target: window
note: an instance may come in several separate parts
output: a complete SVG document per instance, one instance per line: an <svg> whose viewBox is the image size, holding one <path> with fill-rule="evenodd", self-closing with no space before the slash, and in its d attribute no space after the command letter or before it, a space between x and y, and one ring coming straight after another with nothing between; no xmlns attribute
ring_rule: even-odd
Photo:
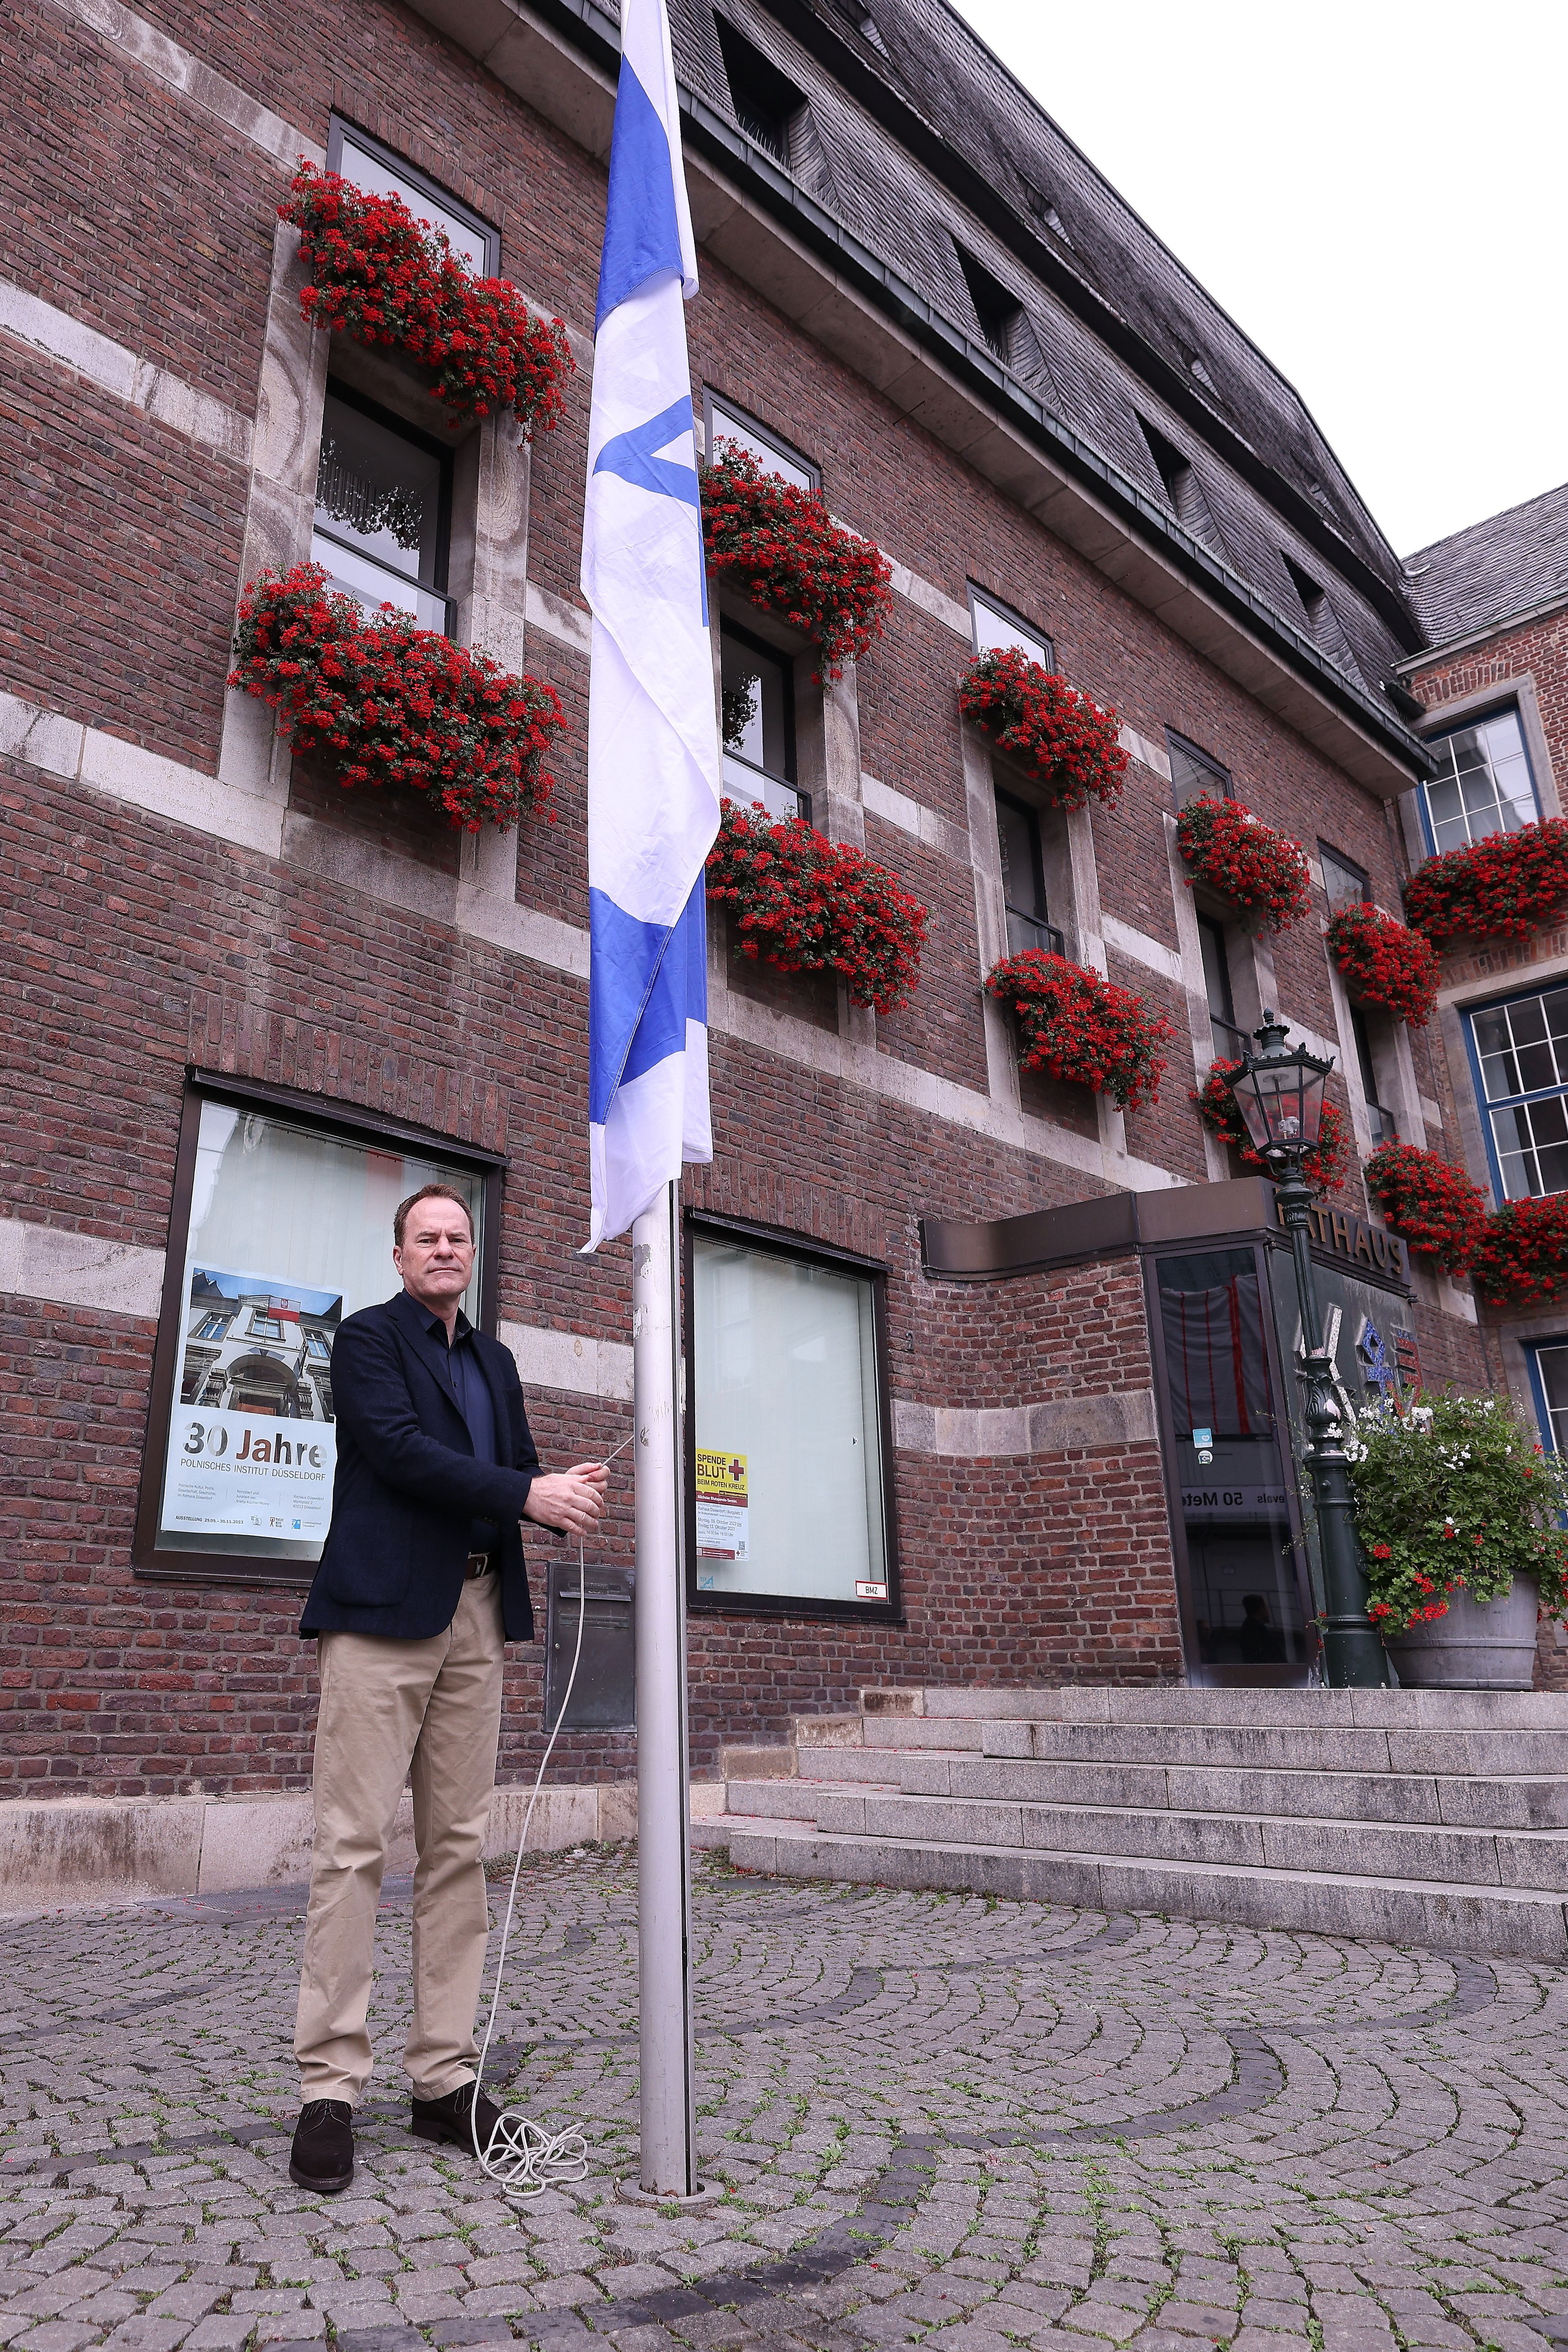
<svg viewBox="0 0 1568 2352"><path fill-rule="evenodd" d="M761 799L774 818L810 817L810 797L795 784L793 664L789 657L725 618L721 624L721 724L723 788L728 796L745 804Z"/></svg>
<svg viewBox="0 0 1568 2352"><path fill-rule="evenodd" d="M1324 588L1282 551L1283 559L1302 608L1308 634L1320 651L1339 667L1353 671L1358 667L1339 617Z"/></svg>
<svg viewBox="0 0 1568 2352"><path fill-rule="evenodd" d="M978 260L955 243L954 248L982 340L1002 365L1025 380L1053 389L1035 329L1019 299L1000 283Z"/></svg>
<svg viewBox="0 0 1568 2352"><path fill-rule="evenodd" d="M1140 415L1138 421L1171 510L1191 537L1223 557L1226 551L1193 465L1159 430Z"/></svg>
<svg viewBox="0 0 1568 2352"><path fill-rule="evenodd" d="M794 1604L841 1613L885 1614L898 1608L895 1549L885 1470L888 1444L882 1271L859 1261L703 1221L689 1221L690 1382L689 1508L690 1596L695 1606L781 1607Z"/></svg>
<svg viewBox="0 0 1568 2352"><path fill-rule="evenodd" d="M1055 671L1055 654L1051 639L1007 606L970 583L969 593L973 648L976 654L1016 648L1047 671Z"/></svg>
<svg viewBox="0 0 1568 2352"><path fill-rule="evenodd" d="M329 133L327 167L368 194L399 198L416 219L426 222L445 234L453 251L480 277L494 275L500 268L500 234L480 216L375 139L334 116Z"/></svg>
<svg viewBox="0 0 1568 2352"><path fill-rule="evenodd" d="M788 170L792 164L798 130L806 110L803 94L723 16L716 16L715 25L737 124L746 135Z"/></svg>
<svg viewBox="0 0 1568 2352"><path fill-rule="evenodd" d="M1331 915L1336 914L1348 907L1367 902L1371 898L1369 878L1363 870L1320 841L1320 859Z"/></svg>
<svg viewBox="0 0 1568 2352"><path fill-rule="evenodd" d="M422 627L450 634L451 612L446 591L452 458L437 443L346 388L333 383L325 401L310 559L323 566L332 587L353 595L373 614L384 602L415 616Z"/></svg>
<svg viewBox="0 0 1568 2352"><path fill-rule="evenodd" d="M1471 1046L1493 1168L1503 1199L1510 1200L1568 1192L1568 989L1558 988L1475 1011L1468 1017Z"/></svg>
<svg viewBox="0 0 1568 2352"><path fill-rule="evenodd" d="M1538 1422L1544 1447L1553 1453L1568 1452L1568 1339L1555 1339L1530 1345L1526 1348Z"/></svg>
<svg viewBox="0 0 1568 2352"><path fill-rule="evenodd" d="M1019 178L1026 206L1037 221L1048 229L1053 236L1070 247L1073 242L1054 202L1047 192L1036 183L1020 173Z"/></svg>
<svg viewBox="0 0 1568 2352"><path fill-rule="evenodd" d="M1237 1022L1226 939L1223 925L1209 917L1199 916L1197 919L1206 998L1211 1018L1213 1053L1216 1059L1238 1059L1248 1050L1249 1039Z"/></svg>
<svg viewBox="0 0 1568 2352"><path fill-rule="evenodd" d="M1167 746L1172 770L1173 793L1178 811L1191 799L1204 793L1227 797L1234 796L1230 772L1187 740L1167 730Z"/></svg>
<svg viewBox="0 0 1568 2352"><path fill-rule="evenodd" d="M480 1250L465 1308L476 1321L490 1275L485 1243L499 1205L500 1163L452 1153L439 1139L387 1121L325 1118L315 1097L233 1086L203 1074L188 1093L175 1176L176 1211L154 1363L153 1400L136 1533L135 1567L143 1576L304 1581L320 1555L330 1518L335 1455L330 1379L331 1346L342 1317L395 1293L391 1217L399 1200L434 1179L454 1183L469 1202Z"/></svg>
<svg viewBox="0 0 1568 2352"><path fill-rule="evenodd" d="M1379 1092L1371 1034L1366 1015L1360 1004L1351 1003L1348 1010L1372 1139L1374 1147L1398 1141L1397 1125L1393 1113L1378 1100Z"/></svg>
<svg viewBox="0 0 1568 2352"><path fill-rule="evenodd" d="M747 450L766 471L777 474L800 489L815 493L820 487L820 469L786 443L734 405L709 391L705 394L705 446L710 462L715 462L722 444L728 442Z"/></svg>
<svg viewBox="0 0 1568 2352"><path fill-rule="evenodd" d="M1517 710L1510 708L1454 733L1428 740L1427 748L1436 761L1436 774L1422 786L1422 803L1432 846L1439 854L1500 833L1512 833L1538 820L1539 806Z"/></svg>
<svg viewBox="0 0 1568 2352"><path fill-rule="evenodd" d="M996 792L995 802L1009 954L1037 949L1060 955L1066 953L1062 931L1048 921L1038 814L1032 807L1003 791Z"/></svg>

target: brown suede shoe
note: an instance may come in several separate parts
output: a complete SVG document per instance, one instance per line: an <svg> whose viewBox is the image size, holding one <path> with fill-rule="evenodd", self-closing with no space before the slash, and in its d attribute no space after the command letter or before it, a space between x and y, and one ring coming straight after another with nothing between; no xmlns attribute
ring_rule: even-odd
<svg viewBox="0 0 1568 2352"><path fill-rule="evenodd" d="M299 2117L290 2151L289 2174L294 2183L302 2189L328 2195L339 2193L353 2182L354 2165L354 2145L351 2121L352 2110L347 2101L319 2099L306 2103Z"/></svg>
<svg viewBox="0 0 1568 2352"><path fill-rule="evenodd" d="M449 2143L473 2152L475 2136L469 2116L474 2102L475 2086L472 2082L437 2100L422 2100L416 2095L413 2097L411 2128L415 2136L426 2140ZM478 2144L480 2151L487 2150L495 2124L500 2119L500 2109L480 2090L478 2100Z"/></svg>

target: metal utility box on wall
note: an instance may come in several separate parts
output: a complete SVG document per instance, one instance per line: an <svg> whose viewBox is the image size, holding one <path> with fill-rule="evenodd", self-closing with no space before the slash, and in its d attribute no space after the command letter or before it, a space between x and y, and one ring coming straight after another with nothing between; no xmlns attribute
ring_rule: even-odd
<svg viewBox="0 0 1568 2352"><path fill-rule="evenodd" d="M635 1569L588 1565L585 1571L585 1601L581 1656L563 1727L568 1729L635 1727ZM554 1726L571 1675L577 1643L579 1591L584 1573L573 1561L553 1561L548 1570L544 1715L546 1726Z"/></svg>

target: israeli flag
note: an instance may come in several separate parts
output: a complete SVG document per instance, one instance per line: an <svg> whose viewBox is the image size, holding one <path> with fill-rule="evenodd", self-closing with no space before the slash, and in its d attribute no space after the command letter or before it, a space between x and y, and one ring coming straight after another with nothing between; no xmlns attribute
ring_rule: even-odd
<svg viewBox="0 0 1568 2352"><path fill-rule="evenodd" d="M689 371L682 304L698 291L697 264L680 157L677 93L665 0L622 0L622 47L597 307L582 582L593 615L589 731L591 1234L588 1250L626 1231L688 1161L711 1159L707 1065L704 865L719 827L721 779Z"/></svg>

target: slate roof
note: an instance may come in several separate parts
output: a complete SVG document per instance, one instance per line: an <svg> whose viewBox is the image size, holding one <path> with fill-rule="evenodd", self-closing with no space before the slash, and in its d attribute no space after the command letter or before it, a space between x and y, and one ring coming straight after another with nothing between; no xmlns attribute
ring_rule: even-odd
<svg viewBox="0 0 1568 2352"><path fill-rule="evenodd" d="M847 228L973 341L982 331L955 246L963 246L1022 306L1044 366L1028 388L1152 499L1172 508L1140 420L1147 420L1191 463L1230 567L1294 629L1373 692L1420 638L1401 565L1296 391L944 0L718 0L721 15L804 94L811 111L811 177L794 157L793 173ZM679 76L725 114L731 101L710 0L670 0ZM1327 593L1332 614L1311 627L1286 557Z"/></svg>
<svg viewBox="0 0 1568 2352"><path fill-rule="evenodd" d="M1568 593L1568 487L1567 483L1439 541L1405 559L1414 600L1432 644L1440 645L1486 628Z"/></svg>

